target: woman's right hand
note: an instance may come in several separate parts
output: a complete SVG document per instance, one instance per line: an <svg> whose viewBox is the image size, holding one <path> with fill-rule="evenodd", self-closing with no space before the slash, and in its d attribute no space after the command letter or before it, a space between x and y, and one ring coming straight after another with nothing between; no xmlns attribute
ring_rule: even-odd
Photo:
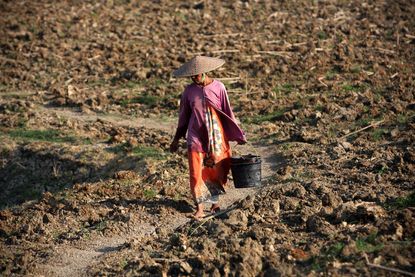
<svg viewBox="0 0 415 277"><path fill-rule="evenodd" d="M245 141L241 140L242 141L238 141L237 144L239 145L243 145L247 143L246 139Z"/></svg>
<svg viewBox="0 0 415 277"><path fill-rule="evenodd" d="M170 145L170 152L174 153L175 152L179 149L178 148L179 144L178 146L179 141L177 140L173 140L171 144Z"/></svg>

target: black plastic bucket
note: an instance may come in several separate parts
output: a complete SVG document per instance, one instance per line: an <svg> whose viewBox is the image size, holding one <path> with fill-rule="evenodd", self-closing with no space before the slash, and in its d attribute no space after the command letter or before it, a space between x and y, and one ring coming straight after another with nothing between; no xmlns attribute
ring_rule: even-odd
<svg viewBox="0 0 415 277"><path fill-rule="evenodd" d="M248 154L250 155L246 155L234 157L231 158L231 170L234 182L235 188L239 188L254 187L261 185L261 159L259 156Z"/></svg>

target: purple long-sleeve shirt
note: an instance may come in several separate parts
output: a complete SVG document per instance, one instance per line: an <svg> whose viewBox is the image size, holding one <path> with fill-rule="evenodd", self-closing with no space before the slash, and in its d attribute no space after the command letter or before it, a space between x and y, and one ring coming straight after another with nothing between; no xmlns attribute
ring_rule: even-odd
<svg viewBox="0 0 415 277"><path fill-rule="evenodd" d="M178 139L185 136L187 131L187 144L189 149L200 152L208 152L208 136L205 115L206 104L210 104L219 114L226 138L230 141L236 141L240 143L246 142L245 134L238 125L230 105L226 89L223 83L214 79L213 82L206 86L202 87L193 83L187 86L181 97L179 117L178 127L176 132L175 139Z"/></svg>

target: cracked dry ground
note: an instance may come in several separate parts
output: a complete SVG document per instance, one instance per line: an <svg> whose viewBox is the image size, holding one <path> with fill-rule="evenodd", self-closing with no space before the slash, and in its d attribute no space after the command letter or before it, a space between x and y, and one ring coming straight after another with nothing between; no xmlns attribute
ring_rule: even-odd
<svg viewBox="0 0 415 277"><path fill-rule="evenodd" d="M194 3L175 1L115 1L1 1L0 6L0 189L0 271L2 275L97 275L167 275L262 276L333 275L372 276L409 275L415 273L414 114L415 3L411 1L209 1ZM240 153L258 153L263 159L264 187L257 190L229 190L223 205L236 202L227 213L203 223L189 221L185 215L193 212L188 187L185 145L174 155L166 152L174 130L180 94L187 81L171 79L171 71L197 53L225 58L227 64L213 75L225 82L233 108L252 145L233 148Z"/></svg>

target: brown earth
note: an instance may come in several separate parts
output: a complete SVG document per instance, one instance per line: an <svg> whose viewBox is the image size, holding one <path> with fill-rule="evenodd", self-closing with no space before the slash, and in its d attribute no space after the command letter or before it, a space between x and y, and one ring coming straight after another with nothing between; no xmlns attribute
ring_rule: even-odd
<svg viewBox="0 0 415 277"><path fill-rule="evenodd" d="M0 6L0 189L0 273L5 276L36 275L68 276L91 275L210 275L217 276L368 275L385 276L415 273L415 194L414 115L415 1L196 1L111 1L1 1ZM201 222L189 220L193 207L188 187L185 142L181 144L179 154L169 154L168 149L175 126L180 95L188 80L171 78L171 71L196 54L223 57L227 64L212 74L225 83L234 110L251 144L233 147L236 154L255 153L263 157L263 188L235 189L231 182L221 206L230 208L221 215Z"/></svg>

